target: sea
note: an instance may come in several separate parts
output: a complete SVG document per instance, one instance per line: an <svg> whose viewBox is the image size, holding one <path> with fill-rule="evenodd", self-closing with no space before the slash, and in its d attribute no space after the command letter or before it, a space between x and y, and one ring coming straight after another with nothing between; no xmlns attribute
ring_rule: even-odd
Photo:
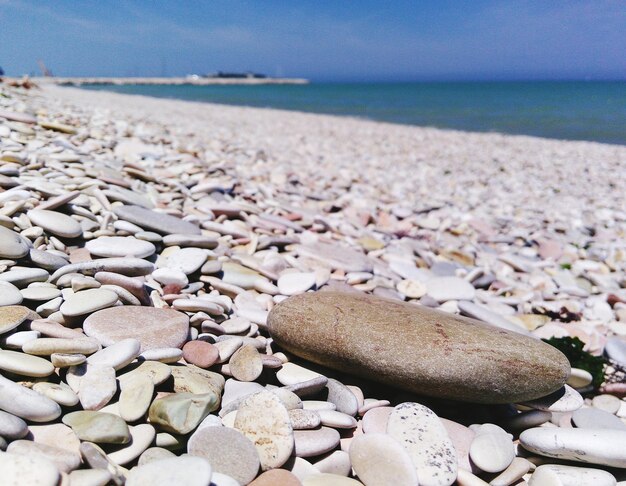
<svg viewBox="0 0 626 486"><path fill-rule="evenodd" d="M507 133L570 140L583 140L626 145L626 81L526 81L522 82L423 82L401 83L312 83L305 85L213 85L207 86L185 85L101 85L83 86L84 89L103 90L163 98L255 107L270 108L355 117L394 123L469 131Z"/></svg>

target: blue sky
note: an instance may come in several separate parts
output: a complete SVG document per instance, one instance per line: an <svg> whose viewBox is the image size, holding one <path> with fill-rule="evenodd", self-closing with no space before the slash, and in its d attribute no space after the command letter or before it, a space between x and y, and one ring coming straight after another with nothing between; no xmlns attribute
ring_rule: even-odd
<svg viewBox="0 0 626 486"><path fill-rule="evenodd" d="M251 70L273 75L306 77L315 80L369 81L463 79L626 79L626 0L542 0L538 1L434 0L205 0L119 0L59 0L53 1L0 0L0 64L9 75L38 72L36 61L41 58L56 75L126 76L183 75L190 73Z"/></svg>

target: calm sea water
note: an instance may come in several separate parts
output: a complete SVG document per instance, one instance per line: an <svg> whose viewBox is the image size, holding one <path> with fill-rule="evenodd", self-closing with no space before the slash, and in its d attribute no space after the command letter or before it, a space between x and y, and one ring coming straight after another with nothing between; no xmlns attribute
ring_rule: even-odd
<svg viewBox="0 0 626 486"><path fill-rule="evenodd" d="M306 85L212 86L180 86L166 85L144 86L88 86L87 89L225 104L273 108L359 117L396 123L473 131L496 132L575 140L585 140L621 144L626 144L626 82L583 82L453 82L431 83L314 83Z"/></svg>

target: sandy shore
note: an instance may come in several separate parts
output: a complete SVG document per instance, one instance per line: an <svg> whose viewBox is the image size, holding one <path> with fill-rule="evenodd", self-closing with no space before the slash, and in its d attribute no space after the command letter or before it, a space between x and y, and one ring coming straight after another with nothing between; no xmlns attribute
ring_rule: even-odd
<svg viewBox="0 0 626 486"><path fill-rule="evenodd" d="M556 476L575 484L613 484L626 479L626 213L624 206L626 147L495 134L465 133L303 113L168 100L51 86L27 91L0 86L0 247L0 450L0 469L25 484L57 484L63 478L145 485L160 476L184 484L252 484L352 485L407 484L485 484L499 474L498 485L546 484ZM586 352L567 358L537 338L579 338Z"/></svg>

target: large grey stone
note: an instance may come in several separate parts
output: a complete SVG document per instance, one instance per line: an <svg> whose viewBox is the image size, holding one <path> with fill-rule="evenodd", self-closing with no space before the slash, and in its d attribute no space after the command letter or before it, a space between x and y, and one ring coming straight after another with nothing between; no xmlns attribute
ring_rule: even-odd
<svg viewBox="0 0 626 486"><path fill-rule="evenodd" d="M126 205L115 208L114 212L119 218L137 225L145 229L148 229L163 234L201 234L200 228L188 222L167 214L154 211L140 206L130 205Z"/></svg>
<svg viewBox="0 0 626 486"><path fill-rule="evenodd" d="M560 388L568 377L570 368L567 358L556 349L538 340L481 323L477 321L409 304L366 295L329 292L318 292L294 296L273 308L268 319L270 333L278 345L289 352L318 364L373 380L403 388L422 394L465 401L488 403L510 403L541 397Z"/></svg>

